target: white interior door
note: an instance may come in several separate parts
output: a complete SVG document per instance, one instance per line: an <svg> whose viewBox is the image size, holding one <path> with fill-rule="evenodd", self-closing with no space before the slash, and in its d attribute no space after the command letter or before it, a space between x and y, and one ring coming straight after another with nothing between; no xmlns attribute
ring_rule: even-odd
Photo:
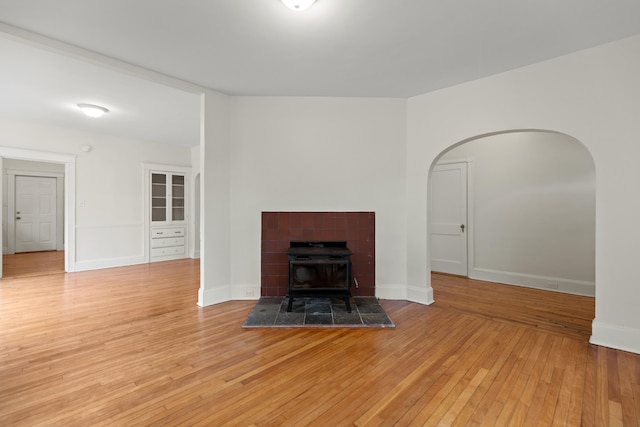
<svg viewBox="0 0 640 427"><path fill-rule="evenodd" d="M467 263L467 163L453 163L449 164L436 166L432 171L430 183L430 205L431 219L430 223L431 265L433 271L465 276L468 274Z"/></svg>
<svg viewBox="0 0 640 427"><path fill-rule="evenodd" d="M28 252L52 250L56 250L57 228L56 207L57 202L56 193L56 178L45 177L16 176L16 204L16 222L16 252Z"/></svg>

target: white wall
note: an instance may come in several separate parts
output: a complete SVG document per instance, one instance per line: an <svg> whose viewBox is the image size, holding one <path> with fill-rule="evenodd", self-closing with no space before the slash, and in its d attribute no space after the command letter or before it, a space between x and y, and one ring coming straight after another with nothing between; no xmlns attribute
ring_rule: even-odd
<svg viewBox="0 0 640 427"><path fill-rule="evenodd" d="M593 156L596 167L596 316L591 342L640 353L640 288L638 284L636 267L639 254L640 228L632 226L640 215L640 197L635 196L640 190L640 169L636 164L640 154L640 47L640 35L631 38L410 99L408 107L407 166L407 189L408 211L409 285L430 289L427 236L427 198L426 193L429 170L442 151L462 141L493 132L517 129L551 130L567 134L582 142Z"/></svg>
<svg viewBox="0 0 640 427"><path fill-rule="evenodd" d="M231 277L234 298L243 298L249 295L259 295L260 285L261 211L375 211L376 217L376 293L387 298L406 298L405 254L406 244L404 181L406 125L406 100L392 99L360 99L285 97L233 97L231 103Z"/></svg>
<svg viewBox="0 0 640 427"><path fill-rule="evenodd" d="M79 270L131 264L144 262L143 226L144 222L143 162L190 166L190 149L95 134L36 124L7 121L0 121L0 146L76 155L76 250L75 269ZM87 153L80 149L85 144L92 145L93 151Z"/></svg>
<svg viewBox="0 0 640 427"><path fill-rule="evenodd" d="M201 202L200 185L201 176L200 175L200 145L190 148L191 158L191 178L189 181L190 185L189 214L189 253L191 258L200 258L200 246L201 242L200 231L200 206Z"/></svg>
<svg viewBox="0 0 640 427"><path fill-rule="evenodd" d="M201 97L201 142L199 155L201 176L200 184L201 204L200 208L201 220L201 282L198 294L198 305L205 306L231 299L230 249L231 241L230 225L231 221L230 208L230 177L229 96L206 90Z"/></svg>
<svg viewBox="0 0 640 427"><path fill-rule="evenodd" d="M17 160L13 159L7 159L4 163L4 169L10 169L39 172L47 173L51 173L64 174L64 165L58 164L34 161Z"/></svg>
<svg viewBox="0 0 640 427"><path fill-rule="evenodd" d="M556 285L560 291L593 296L595 292L595 167L592 157L583 145L571 137L558 133L529 131L498 134L472 140L448 151L439 162L458 160L469 161L469 203L473 217L469 219L469 244L470 260L469 277L479 279L547 289L550 283Z"/></svg>

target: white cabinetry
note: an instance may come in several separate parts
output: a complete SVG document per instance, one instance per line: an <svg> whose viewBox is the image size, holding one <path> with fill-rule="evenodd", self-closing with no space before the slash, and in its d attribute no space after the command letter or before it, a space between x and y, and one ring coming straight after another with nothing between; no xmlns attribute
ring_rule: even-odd
<svg viewBox="0 0 640 427"><path fill-rule="evenodd" d="M151 170L149 174L150 191L149 216L150 232L149 251L151 262L182 258L187 257L187 210L187 179L186 174Z"/></svg>
<svg viewBox="0 0 640 427"><path fill-rule="evenodd" d="M150 254L152 261L179 258L185 257L185 227L153 227L151 231Z"/></svg>
<svg viewBox="0 0 640 427"><path fill-rule="evenodd" d="M186 180L185 175L163 172L151 172L151 225L184 223L186 218Z"/></svg>

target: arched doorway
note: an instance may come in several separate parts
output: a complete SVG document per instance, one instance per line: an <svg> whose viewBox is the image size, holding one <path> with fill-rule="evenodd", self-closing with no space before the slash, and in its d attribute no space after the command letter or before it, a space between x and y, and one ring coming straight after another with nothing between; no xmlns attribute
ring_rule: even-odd
<svg viewBox="0 0 640 427"><path fill-rule="evenodd" d="M482 280L591 296L595 296L595 165L591 155L581 142L567 135L555 132L526 130L503 132L473 137L459 143L442 152L431 165L430 184L439 180L433 179L439 165L461 163L467 170L468 179L466 219L464 234L468 259L468 277ZM433 231L432 223L442 210L435 207L430 196L428 202L429 229ZM437 235L433 240L430 232L431 255L443 252L436 247L441 239Z"/></svg>

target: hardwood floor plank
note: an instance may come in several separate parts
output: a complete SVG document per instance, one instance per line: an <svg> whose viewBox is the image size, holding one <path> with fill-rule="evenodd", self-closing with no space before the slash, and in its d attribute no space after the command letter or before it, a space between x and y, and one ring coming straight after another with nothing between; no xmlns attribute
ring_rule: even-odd
<svg viewBox="0 0 640 427"><path fill-rule="evenodd" d="M607 358L608 350L602 347L597 348L596 371L596 379L595 414L595 425L608 425L610 420L609 413L609 382L608 380L611 374L608 370Z"/></svg>
<svg viewBox="0 0 640 427"><path fill-rule="evenodd" d="M568 355L564 361L558 361L557 369L559 370L562 377L556 406L552 421L552 425L560 425L560 420L568 420L571 406L571 399L573 391L573 385L576 381L576 367L578 362L575 351L573 353L573 340L563 339L562 344L562 354Z"/></svg>
<svg viewBox="0 0 640 427"><path fill-rule="evenodd" d="M524 375L520 374L517 378L512 381L513 387L510 388L510 392L508 397L504 402L503 408L495 422L496 425L512 425L521 423L524 418L525 412L520 415L517 412L521 403L518 397L524 390L529 379ZM485 425L490 419L484 419Z"/></svg>
<svg viewBox="0 0 640 427"><path fill-rule="evenodd" d="M489 369L483 368L477 372L469 383L462 392L457 395L455 401L444 415L439 421L439 424L446 425L452 425L462 410L467 404L472 396L486 377Z"/></svg>
<svg viewBox="0 0 640 427"><path fill-rule="evenodd" d="M585 379L583 387L582 385L583 399L581 407L582 416L581 417L581 426L596 426L596 394L598 385L597 380L597 376L598 368L597 364L598 354L598 347L594 346L589 346L583 367L585 374Z"/></svg>
<svg viewBox="0 0 640 427"><path fill-rule="evenodd" d="M590 345L572 340L566 340L572 344L572 347L567 350L575 359L575 368L571 382L567 381L567 387L571 389L571 394L570 398L566 424L569 425L581 425L583 414L582 408L586 398L585 391L587 387L587 373L585 369L587 365L588 353L587 349ZM562 420L560 417L558 421Z"/></svg>
<svg viewBox="0 0 640 427"><path fill-rule="evenodd" d="M476 333L477 329L481 325L475 324L471 330L464 328L455 328L461 331L471 332L473 334L460 337L456 334L449 333L446 338L447 346L454 346L459 349L449 356L439 355L440 360L435 360L428 376L413 384L407 390L410 397L400 394L397 400L408 403L399 409L397 403L389 407L389 412L387 416L394 420L397 415L399 419L398 424L419 424L426 421L434 410L440 405L447 394L442 388L449 388L455 386L456 380L463 372L459 368L462 364L461 358L464 352L459 350L474 346L480 339ZM481 351L473 355L477 358L481 356ZM488 345L490 341L486 340L484 344ZM469 368L464 368L467 373Z"/></svg>
<svg viewBox="0 0 640 427"><path fill-rule="evenodd" d="M371 409L355 422L356 425L367 425L374 416L381 412L401 394L406 389L416 383L424 373L432 369L432 364L423 364L420 368L413 371L401 381L377 403L375 407ZM466 335L459 338L460 342L466 345L475 345L477 340L473 338L475 334L473 329L466 329L466 334ZM455 370L460 374L460 378L449 378L448 383L453 387L457 381L466 373L460 370ZM452 358L448 358L446 365L450 364L452 367L456 362ZM435 402L438 396L436 396L429 402ZM424 419L425 415L417 417ZM480 355L480 351L476 354ZM465 329L460 328L461 331ZM446 375L440 378L444 378Z"/></svg>
<svg viewBox="0 0 640 427"><path fill-rule="evenodd" d="M633 393L633 398L635 410L635 421L636 425L640 425L640 379L639 381L640 375L637 375L633 377L636 380L632 383ZM623 401L623 411L627 411L631 412L633 410L630 408L626 408Z"/></svg>
<svg viewBox="0 0 640 427"><path fill-rule="evenodd" d="M410 340L399 341L395 344L401 353L393 352L396 357L392 364L376 364L369 374L374 378L378 376L396 378L399 382L403 377L402 372L387 374L385 370L394 366L400 369L410 369L405 375L412 373L416 370L418 366L425 370L420 383L429 383L437 381L449 366L452 359L449 355L444 355L439 351L424 352L423 348L433 348L432 344L447 339L452 339L457 343L464 342L464 337L467 332L466 327L469 323L469 319L455 316L450 317L446 316L447 321L443 323L436 322L432 326L434 330L433 334L423 339L417 339L414 334ZM327 403L331 408L335 408L338 413L342 410L348 410L349 402L349 391L348 389L335 396ZM409 324L407 326L412 330L421 325ZM406 359L400 354L411 355L410 359ZM371 408L375 409L379 405L372 405ZM411 349L411 345L415 345L416 350ZM363 397L369 400L369 395ZM410 386L405 390L411 390ZM403 364L404 359L407 363Z"/></svg>
<svg viewBox="0 0 640 427"><path fill-rule="evenodd" d="M474 387L474 394L479 391L485 394L493 387L499 379L500 372L505 372L505 363L506 359L495 358L495 346L499 346L504 349L503 354L507 353L512 350L515 341L510 339L511 335L506 331L501 329L492 331L494 335L488 337L484 336L481 340L480 344L475 343L476 353L483 353L484 357L476 359L477 363L470 363L471 360L461 359L457 366L451 368L455 371L467 368L467 381L471 381L470 375L475 375L478 369L487 371L481 383ZM460 392L454 389L433 413L427 423L435 423L439 416L442 409L447 409L451 402ZM480 387L486 382L489 387L486 389ZM492 362L486 363L488 358ZM465 385L461 384L458 389ZM499 370L495 368L499 366Z"/></svg>
<svg viewBox="0 0 640 427"><path fill-rule="evenodd" d="M613 401L609 401L609 406L608 410L609 416L609 420L607 425L611 427L623 427L624 425L622 411L622 405L618 402Z"/></svg>
<svg viewBox="0 0 640 427"><path fill-rule="evenodd" d="M563 373L561 369L554 368L550 381L548 382L549 386L538 419L538 425L552 426L555 413L557 412L559 418L562 414L557 411L558 399L562 384Z"/></svg>
<svg viewBox="0 0 640 427"><path fill-rule="evenodd" d="M255 302L233 301L207 307L196 306L200 264L192 259L68 274L20 277L0 280L0 425L25 426L202 425L282 426L501 425L638 425L640 418L640 356L588 344L594 299L436 275L432 275L436 302L432 307L403 301L381 301L397 328L382 330L241 329Z"/></svg>
<svg viewBox="0 0 640 427"><path fill-rule="evenodd" d="M618 359L618 379L620 387L619 401L621 404L622 417L623 425L640 425L640 396L635 395L634 388L640 384L640 372L635 372L633 363L629 363L632 359L631 355L625 352L615 352Z"/></svg>
<svg viewBox="0 0 640 427"><path fill-rule="evenodd" d="M489 392L494 393L498 384L504 384L502 377L507 373L509 377L517 375L521 370L521 366L526 357L531 351L529 345L533 342L527 338L524 329L516 328L513 332L513 336L503 332L500 336L508 341L501 343L497 343L498 347L494 349L494 353L490 355L488 362L485 366L489 367L488 374L471 397L468 403L461 412L456 419L454 425L467 425L467 423L471 423L478 424L472 420L472 416L481 417L479 414L485 413L486 409L493 398ZM505 401L509 396L505 396L501 401Z"/></svg>
<svg viewBox="0 0 640 427"><path fill-rule="evenodd" d="M12 254L4 254L2 258L2 271L4 279L13 278L46 275L58 273L64 273L64 251L45 251L43 252L32 252Z"/></svg>
<svg viewBox="0 0 640 427"><path fill-rule="evenodd" d="M482 316L487 316L495 320L502 319L535 327L551 333L558 333L564 336L570 335L576 338L588 340L591 332L591 322L593 318L594 304L594 298L525 288L516 286L504 285L439 274L432 274L432 284L436 293L436 299L445 298L436 303L455 310L470 312Z"/></svg>
<svg viewBox="0 0 640 427"><path fill-rule="evenodd" d="M497 400L496 397L500 392L504 388L508 389L512 384L506 381L519 372L529 376L525 370L531 359L536 360L539 354L536 346L535 333L529 330L530 335L526 332L522 338L518 340L518 346L523 340L529 344L523 345L520 353L518 357L513 357L514 346L500 354L500 364L496 363L496 372L491 376L492 380L483 394L470 417L469 421L470 425L481 425L485 419L491 419L486 416L491 410L498 414L502 409L501 405L508 399ZM524 391L520 397L526 396L526 386ZM495 408L491 408L495 402Z"/></svg>

